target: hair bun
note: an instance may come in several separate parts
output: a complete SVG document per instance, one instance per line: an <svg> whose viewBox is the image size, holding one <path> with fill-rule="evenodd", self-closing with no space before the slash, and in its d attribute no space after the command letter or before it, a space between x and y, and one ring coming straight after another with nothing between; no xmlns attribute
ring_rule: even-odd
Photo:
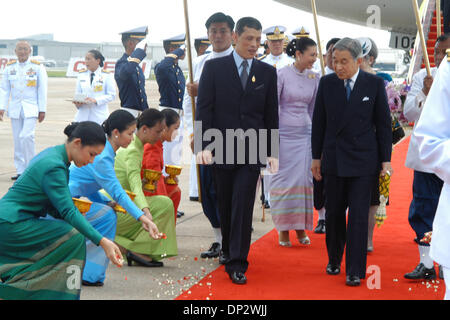
<svg viewBox="0 0 450 320"><path fill-rule="evenodd" d="M308 37L304 37L297 39L293 39L288 45L286 50L286 54L291 57L295 58L296 56L296 51L300 51L302 54L311 46L315 46L317 45L315 41Z"/></svg>
<svg viewBox="0 0 450 320"><path fill-rule="evenodd" d="M296 39L294 39L290 41L286 49L286 54L291 57L295 58L295 54L297 50L296 46L297 42Z"/></svg>
<svg viewBox="0 0 450 320"><path fill-rule="evenodd" d="M108 134L109 134L110 130L110 127L108 119L107 119L102 123L102 127L105 133Z"/></svg>
<svg viewBox="0 0 450 320"><path fill-rule="evenodd" d="M74 122L70 124L64 129L64 133L67 137L71 137L72 134L77 127L78 127L79 123L78 122Z"/></svg>

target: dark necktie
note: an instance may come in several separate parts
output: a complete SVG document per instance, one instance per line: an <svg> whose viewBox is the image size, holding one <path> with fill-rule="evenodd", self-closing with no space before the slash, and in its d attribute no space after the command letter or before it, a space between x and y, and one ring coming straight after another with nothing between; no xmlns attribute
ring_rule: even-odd
<svg viewBox="0 0 450 320"><path fill-rule="evenodd" d="M240 78L241 78L241 83L244 90L246 89L246 86L248 78L248 72L247 70L248 64L247 60L244 60L241 65L243 68Z"/></svg>
<svg viewBox="0 0 450 320"><path fill-rule="evenodd" d="M349 80L346 80L346 94L348 102L350 100L351 92L352 92L351 85L352 80L351 79L347 79Z"/></svg>
<svg viewBox="0 0 450 320"><path fill-rule="evenodd" d="M92 86L93 79L95 75L95 73L91 73L90 78L90 82Z"/></svg>

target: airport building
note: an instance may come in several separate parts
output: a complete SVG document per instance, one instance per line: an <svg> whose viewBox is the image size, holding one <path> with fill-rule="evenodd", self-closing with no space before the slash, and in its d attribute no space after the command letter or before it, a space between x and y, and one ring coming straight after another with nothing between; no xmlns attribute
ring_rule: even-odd
<svg viewBox="0 0 450 320"><path fill-rule="evenodd" d="M84 58L87 52L92 49L97 49L104 55L107 60L117 60L123 55L124 50L121 42L89 43L62 42L53 40L53 34L41 34L22 38L19 40L25 40L29 42L33 50L33 56L47 67L61 69L67 68L71 58ZM0 60L6 61L15 57L14 50L18 39L0 39ZM165 57L165 52L162 44L151 44L147 50L147 60L152 60L152 68ZM180 65L183 70L187 70L187 65L186 61L182 61Z"/></svg>

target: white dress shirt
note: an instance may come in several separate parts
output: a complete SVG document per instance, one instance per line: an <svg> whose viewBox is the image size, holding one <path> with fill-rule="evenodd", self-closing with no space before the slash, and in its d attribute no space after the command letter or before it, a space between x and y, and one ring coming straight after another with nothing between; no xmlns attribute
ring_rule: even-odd
<svg viewBox="0 0 450 320"><path fill-rule="evenodd" d="M417 122L419 119L427 97L423 92L423 81L427 75L426 69L423 69L414 75L412 83L411 89L407 96L404 107L404 114L407 120L411 122ZM405 165L407 167L420 172L433 173L429 168L427 169L420 160L419 155L419 149L418 142L413 134L411 137ZM435 77L438 68L432 68L432 76Z"/></svg>
<svg viewBox="0 0 450 320"><path fill-rule="evenodd" d="M321 76L322 76L322 71L320 59L317 59L313 66L313 71L317 73ZM326 63L326 61L324 61L325 63L325 75L329 75L330 74L335 73L335 71L327 66Z"/></svg>
<svg viewBox="0 0 450 320"><path fill-rule="evenodd" d="M346 82L349 80L351 80L350 85L352 92L354 87L360 72L360 69L358 68L357 72L352 76L353 77L344 81L344 86L346 86Z"/></svg>

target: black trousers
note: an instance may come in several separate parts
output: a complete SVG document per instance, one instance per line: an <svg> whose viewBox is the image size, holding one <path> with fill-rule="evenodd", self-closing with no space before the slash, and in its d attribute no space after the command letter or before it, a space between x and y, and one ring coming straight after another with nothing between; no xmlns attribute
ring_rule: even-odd
<svg viewBox="0 0 450 320"><path fill-rule="evenodd" d="M441 8L442 12L443 10L444 29L444 33L450 33L450 4L449 0L445 0L443 1L443 5Z"/></svg>
<svg viewBox="0 0 450 320"><path fill-rule="evenodd" d="M218 207L217 202L216 186L213 177L213 167L204 165L199 165L200 171L200 178L201 198L201 203L203 211L206 216L210 222L213 228L220 228L220 220Z"/></svg>
<svg viewBox="0 0 450 320"><path fill-rule="evenodd" d="M372 190L376 176L348 177L339 177L332 175L325 175L325 192L327 196L326 207L326 242L329 260L329 263L336 266L340 266L345 248L346 260L346 275L359 276L363 280L366 274L368 230L368 217ZM348 216L348 225L346 222L346 212L347 208L349 209Z"/></svg>
<svg viewBox="0 0 450 320"><path fill-rule="evenodd" d="M261 171L248 166L242 165L230 170L214 168L218 204L219 210L221 230L223 239L222 244L222 251L229 257L229 261L225 266L226 272L230 274L234 272L246 272L248 268L248 263L247 259L251 242L251 231L257 181Z"/></svg>
<svg viewBox="0 0 450 320"><path fill-rule="evenodd" d="M325 203L326 199L325 190L324 184L325 184L324 180L325 180L323 176L321 181L317 181L317 180L313 178L313 195L314 207L316 210L320 210L325 207Z"/></svg>

